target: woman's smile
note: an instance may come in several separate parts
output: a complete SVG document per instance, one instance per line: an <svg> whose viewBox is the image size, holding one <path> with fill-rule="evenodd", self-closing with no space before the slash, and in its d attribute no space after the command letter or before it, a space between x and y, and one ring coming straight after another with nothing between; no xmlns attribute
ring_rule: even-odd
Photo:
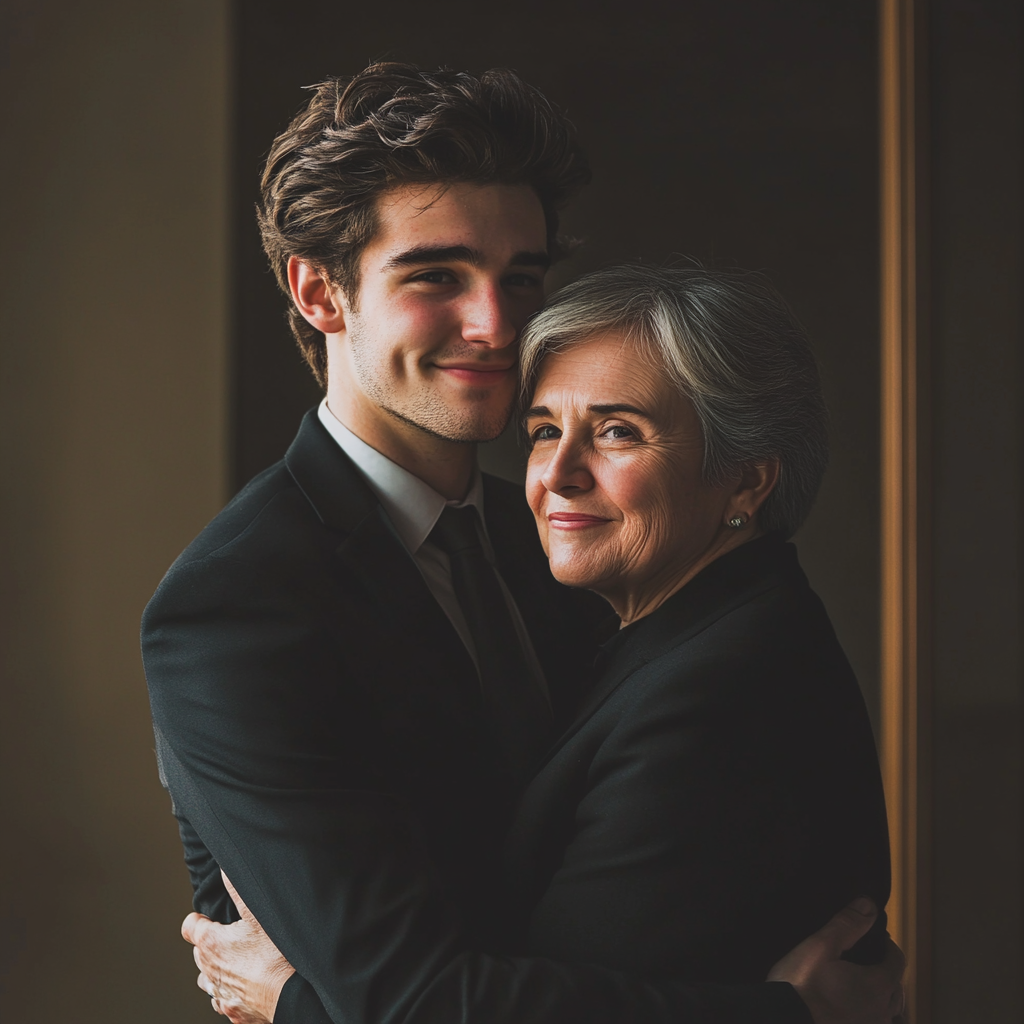
<svg viewBox="0 0 1024 1024"><path fill-rule="evenodd" d="M602 526L612 522L610 518L576 512L552 512L547 515L550 526L555 529L566 530L578 530L596 526Z"/></svg>

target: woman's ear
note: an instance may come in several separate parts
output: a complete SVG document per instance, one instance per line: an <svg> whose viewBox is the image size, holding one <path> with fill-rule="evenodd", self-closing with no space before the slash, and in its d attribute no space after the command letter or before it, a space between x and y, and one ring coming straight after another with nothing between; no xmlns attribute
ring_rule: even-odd
<svg viewBox="0 0 1024 1024"><path fill-rule="evenodd" d="M776 457L762 462L744 464L741 469L740 478L726 506L725 519L727 524L738 517L744 524L755 518L759 509L777 484L781 469L780 462Z"/></svg>
<svg viewBox="0 0 1024 1024"><path fill-rule="evenodd" d="M345 312L341 302L340 292L330 281L324 273L294 256L289 258L287 270L290 290L294 302L301 315L317 330L327 335L342 333L345 328Z"/></svg>

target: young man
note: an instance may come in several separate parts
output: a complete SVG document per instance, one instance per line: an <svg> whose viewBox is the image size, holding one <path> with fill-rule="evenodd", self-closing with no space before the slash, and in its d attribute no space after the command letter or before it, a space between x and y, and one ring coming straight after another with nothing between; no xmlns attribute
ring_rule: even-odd
<svg viewBox="0 0 1024 1024"><path fill-rule="evenodd" d="M146 610L142 637L161 771L178 816L198 911L225 923L237 916L221 881L221 867L297 972L284 987L273 1019L279 1022L478 1019L489 1021L809 1021L807 1007L788 984L700 990L573 964L503 957L498 860L511 805L552 728L570 717L591 661L599 604L551 579L520 489L476 472L474 443L498 436L510 414L516 390L516 336L542 300L544 272L557 248L558 209L588 176L565 119L509 71L472 76L392 64L373 66L347 83L328 81L274 145L264 175L260 229L280 283L292 299L292 331L328 397L307 416L284 460L252 481L177 560ZM784 976L818 993L854 969L810 959ZM865 968L862 996L878 994L879 978Z"/></svg>

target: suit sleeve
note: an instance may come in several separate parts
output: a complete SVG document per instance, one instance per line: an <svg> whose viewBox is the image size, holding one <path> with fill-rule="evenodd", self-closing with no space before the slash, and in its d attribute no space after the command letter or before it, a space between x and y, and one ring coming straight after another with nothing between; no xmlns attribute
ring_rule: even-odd
<svg viewBox="0 0 1024 1024"><path fill-rule="evenodd" d="M187 841L193 877L207 880L209 908L223 911L210 881L215 867L223 868L273 940L302 977L288 989L281 1020L286 1020L290 1005L304 1024L315 1020L315 1001L333 1024L432 1024L446 1020L498 1024L631 1021L637 1024L710 1024L717 1021L804 1024L811 1018L788 984L724 988L655 984L611 970L539 959L493 956L469 949L459 921L445 900L408 805L385 789L361 750L367 709L316 595L288 589L245 562L209 557L176 568L146 612L143 643L160 763Z"/></svg>
<svg viewBox="0 0 1024 1024"><path fill-rule="evenodd" d="M830 729L823 714L802 728L796 703L757 663L716 651L685 666L685 685L679 685L679 668L669 656L626 683L602 712L613 725L588 749L584 739L560 753L587 764L581 799L566 813L558 859L550 860L549 877L536 879L536 902L529 925L530 949L553 958L579 960L664 976L678 975L681 964L691 977L714 980L763 978L772 965L852 898L865 892L841 854L844 843L825 844L820 823L831 803L844 807L854 834L865 829L835 781L843 775L834 764L843 761L842 728ZM824 730L820 756L811 757L804 735Z"/></svg>

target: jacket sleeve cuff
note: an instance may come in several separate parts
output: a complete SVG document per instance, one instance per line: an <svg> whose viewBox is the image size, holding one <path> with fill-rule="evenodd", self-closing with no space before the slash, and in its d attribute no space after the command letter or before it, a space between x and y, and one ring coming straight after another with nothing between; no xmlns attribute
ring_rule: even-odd
<svg viewBox="0 0 1024 1024"><path fill-rule="evenodd" d="M716 1021L747 1024L814 1024L814 1020L807 1006L792 985L786 982L763 982L765 983L720 987L714 1002L716 1013L714 1017Z"/></svg>
<svg viewBox="0 0 1024 1024"><path fill-rule="evenodd" d="M323 1006L313 986L296 972L286 982L279 997L272 1024L333 1024L332 1020Z"/></svg>

